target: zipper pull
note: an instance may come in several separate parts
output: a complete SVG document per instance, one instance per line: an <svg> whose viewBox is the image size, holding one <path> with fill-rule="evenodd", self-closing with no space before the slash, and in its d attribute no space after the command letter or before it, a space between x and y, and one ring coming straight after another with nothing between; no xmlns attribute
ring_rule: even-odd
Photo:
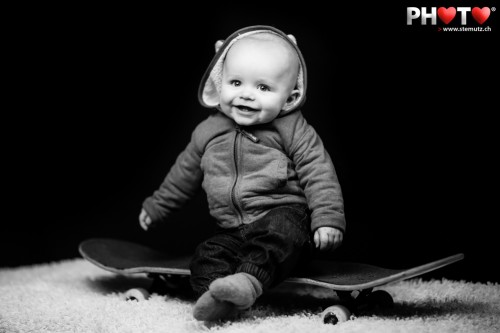
<svg viewBox="0 0 500 333"><path fill-rule="evenodd" d="M257 137L250 133L242 129L238 126L236 128L237 131L255 143L258 143L259 141L259 139Z"/></svg>

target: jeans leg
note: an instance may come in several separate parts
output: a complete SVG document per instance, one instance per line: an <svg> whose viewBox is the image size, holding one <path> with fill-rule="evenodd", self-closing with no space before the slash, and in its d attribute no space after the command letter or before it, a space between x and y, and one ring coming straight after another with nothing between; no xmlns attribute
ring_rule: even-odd
<svg viewBox="0 0 500 333"><path fill-rule="evenodd" d="M235 273L236 268L239 264L238 257L238 250L241 245L241 239L237 238L238 233L236 228L232 230L221 231L202 243L197 247L193 258L190 265L191 275L190 279L191 285L194 291L198 296L207 291L210 284L215 279Z"/></svg>
<svg viewBox="0 0 500 333"><path fill-rule="evenodd" d="M272 210L260 220L243 227L241 231L244 242L240 250L240 257L241 263L235 271L248 273L260 280L265 288L274 286L288 277L301 261L310 254L312 248L310 236L310 219L306 207L298 206L280 207Z"/></svg>

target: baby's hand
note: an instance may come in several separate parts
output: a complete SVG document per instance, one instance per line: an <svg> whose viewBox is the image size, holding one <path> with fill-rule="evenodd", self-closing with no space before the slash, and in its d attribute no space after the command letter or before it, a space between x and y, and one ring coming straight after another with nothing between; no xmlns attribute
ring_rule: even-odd
<svg viewBox="0 0 500 333"><path fill-rule="evenodd" d="M316 247L323 251L333 251L341 245L343 240L343 232L338 229L330 227L319 227L315 232L314 236L314 240Z"/></svg>
<svg viewBox="0 0 500 333"><path fill-rule="evenodd" d="M139 218L140 226L145 230L147 231L152 225L152 220L144 209L142 209Z"/></svg>

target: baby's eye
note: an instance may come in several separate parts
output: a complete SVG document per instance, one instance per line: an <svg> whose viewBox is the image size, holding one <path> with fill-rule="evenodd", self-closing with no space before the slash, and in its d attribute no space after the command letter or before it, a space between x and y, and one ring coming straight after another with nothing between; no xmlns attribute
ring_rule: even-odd
<svg viewBox="0 0 500 333"><path fill-rule="evenodd" d="M262 91L270 91L270 89L267 85L261 84L259 84L257 88Z"/></svg>
<svg viewBox="0 0 500 333"><path fill-rule="evenodd" d="M229 82L231 83L230 84L237 87L241 85L241 82L238 80L233 80Z"/></svg>

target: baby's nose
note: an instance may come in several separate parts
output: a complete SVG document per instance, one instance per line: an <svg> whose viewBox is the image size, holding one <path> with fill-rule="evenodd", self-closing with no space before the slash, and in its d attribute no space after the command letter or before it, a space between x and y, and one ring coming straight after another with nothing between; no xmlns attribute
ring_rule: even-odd
<svg viewBox="0 0 500 333"><path fill-rule="evenodd" d="M240 95L240 99L241 98L245 100L253 100L254 98L254 96L251 90L252 89L245 88L247 89L243 89Z"/></svg>

